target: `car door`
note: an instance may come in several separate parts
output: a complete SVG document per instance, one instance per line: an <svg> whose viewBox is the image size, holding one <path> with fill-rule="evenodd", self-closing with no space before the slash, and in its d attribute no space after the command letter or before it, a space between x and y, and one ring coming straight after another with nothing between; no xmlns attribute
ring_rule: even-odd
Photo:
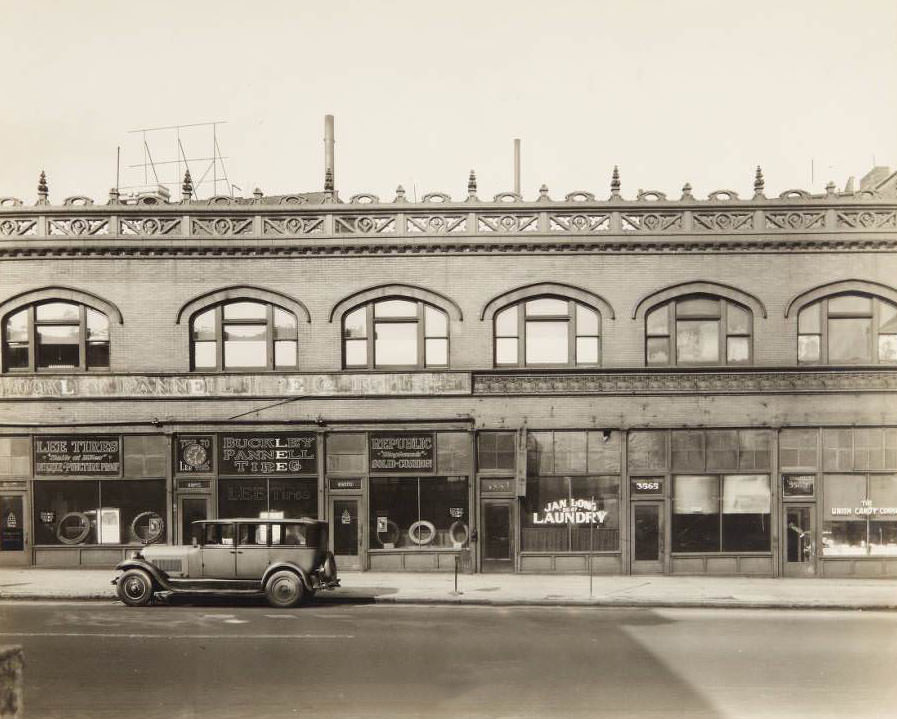
<svg viewBox="0 0 897 719"><path fill-rule="evenodd" d="M236 566L235 525L231 523L209 523L204 525L202 551L202 578L207 579L233 579L236 574Z"/></svg>
<svg viewBox="0 0 897 719"><path fill-rule="evenodd" d="M236 553L236 575L237 579L260 580L269 563L269 538L272 532L272 525L265 523L239 524L238 539ZM280 528L278 524L275 528L278 532Z"/></svg>

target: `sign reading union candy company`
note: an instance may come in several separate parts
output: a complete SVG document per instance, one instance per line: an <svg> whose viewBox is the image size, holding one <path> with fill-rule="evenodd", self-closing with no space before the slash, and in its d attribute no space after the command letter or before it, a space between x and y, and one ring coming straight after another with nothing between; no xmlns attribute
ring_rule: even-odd
<svg viewBox="0 0 897 719"><path fill-rule="evenodd" d="M424 432L381 433L376 432L370 434L370 468L372 472L426 473L433 472L435 467L435 434Z"/></svg>
<svg viewBox="0 0 897 719"><path fill-rule="evenodd" d="M218 437L219 473L223 475L267 475L290 474L316 474L316 434L309 432L298 432L294 433L257 433L223 434Z"/></svg>
<svg viewBox="0 0 897 719"><path fill-rule="evenodd" d="M565 498L547 503L542 512L533 512L533 524L538 525L581 524L602 524L608 514L606 510L599 509L596 501L588 499L569 499Z"/></svg>

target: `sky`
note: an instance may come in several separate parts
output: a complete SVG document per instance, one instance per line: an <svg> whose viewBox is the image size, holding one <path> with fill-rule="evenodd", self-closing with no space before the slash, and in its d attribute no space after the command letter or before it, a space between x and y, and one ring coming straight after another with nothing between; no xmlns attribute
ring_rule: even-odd
<svg viewBox="0 0 897 719"><path fill-rule="evenodd" d="M39 171L46 169L53 203L75 194L104 201L117 178L125 193L156 178L139 166L152 156L160 180L171 181L184 170L178 159L177 131L134 132L130 130L217 121L218 125L181 129L180 139L202 198L213 194L212 176L218 174L217 194L249 195L258 186L268 195L322 190L324 114L335 115L336 185L342 199L368 192L390 201L400 183L411 200L433 191L464 199L470 169L476 170L481 199L513 189L513 139L521 138L522 196L534 200L543 182L554 199L582 189L607 198L613 165L620 166L623 197L632 198L639 189L661 191L676 198L687 181L698 198L723 188L751 197L755 166L762 165L768 196L797 187L820 193L830 179L842 188L850 175L862 176L875 164L897 167L897 3L892 0L753 0L749 2L689 0L455 0L439 3L400 0L282 1L181 0L140 3L100 0L0 0L0 65L3 69L4 108L0 114L0 194L34 202ZM224 161L211 168L215 138Z"/></svg>

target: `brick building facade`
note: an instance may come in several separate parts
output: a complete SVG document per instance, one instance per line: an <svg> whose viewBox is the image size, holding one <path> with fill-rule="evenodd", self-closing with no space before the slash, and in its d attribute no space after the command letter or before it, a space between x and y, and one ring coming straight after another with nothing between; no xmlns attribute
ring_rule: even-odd
<svg viewBox="0 0 897 719"><path fill-rule="evenodd" d="M480 199L473 176L462 201L436 192L411 203L400 188L393 199L360 194L343 202L334 192L196 200L187 182L181 202L151 193L125 199L113 191L102 206L80 196L52 205L43 178L35 205L0 199L2 371L0 375L0 565L110 566L142 541L190 542L190 520L208 516L311 515L331 520L331 543L343 568L424 570L452 568L458 554L472 571L885 576L897 571L897 175L876 167L855 190L814 195L796 189L768 199L759 168L749 200L724 190L699 200L687 185L677 200L652 191L624 199L616 171L606 201L584 192L525 199L511 192Z"/></svg>

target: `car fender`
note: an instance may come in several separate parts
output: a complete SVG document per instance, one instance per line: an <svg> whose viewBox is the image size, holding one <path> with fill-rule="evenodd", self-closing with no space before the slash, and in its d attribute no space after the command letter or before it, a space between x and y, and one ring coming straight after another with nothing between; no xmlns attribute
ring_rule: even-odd
<svg viewBox="0 0 897 719"><path fill-rule="evenodd" d="M299 575L307 591L312 591L313 587L312 583L306 571L294 563L283 561L271 565L266 569L262 577L261 584L264 588L270 576L274 573L281 570L287 570L292 571Z"/></svg>
<svg viewBox="0 0 897 719"><path fill-rule="evenodd" d="M150 574L153 580L161 589L170 590L171 588L168 581L168 577L166 573L158 569L155 565L139 559L129 559L121 562L115 567L115 571L124 571L130 569L140 569Z"/></svg>

